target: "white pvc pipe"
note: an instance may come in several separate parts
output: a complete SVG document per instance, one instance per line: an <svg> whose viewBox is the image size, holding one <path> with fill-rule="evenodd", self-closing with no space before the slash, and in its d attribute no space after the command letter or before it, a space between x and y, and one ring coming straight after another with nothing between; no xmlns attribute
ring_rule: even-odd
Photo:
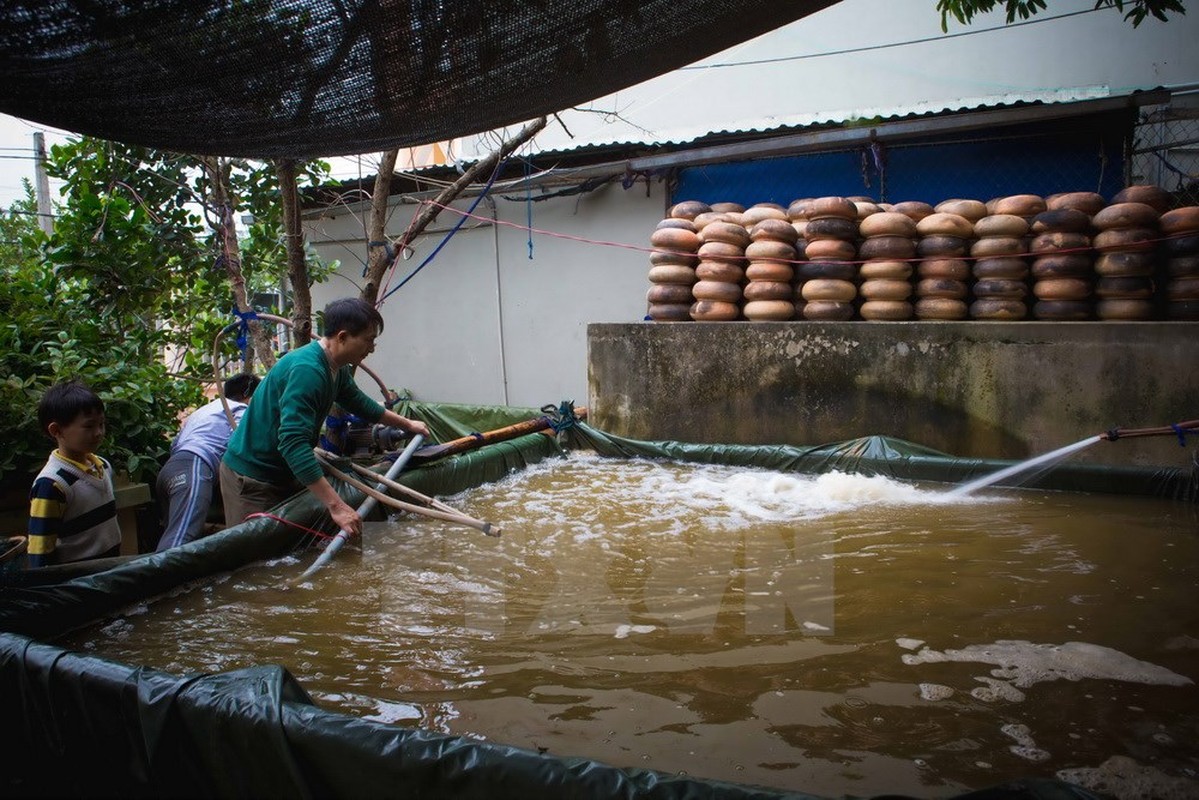
<svg viewBox="0 0 1199 800"><path fill-rule="evenodd" d="M303 580L312 575L332 559L348 539L350 534L341 529L314 562L297 580ZM422 434L416 434L391 466L386 473L386 478L393 481L403 469L415 450L419 448L424 438ZM378 504L375 498L368 496L358 509L359 516L364 517ZM388 487L383 483L379 483L376 487L376 491L386 492Z"/></svg>

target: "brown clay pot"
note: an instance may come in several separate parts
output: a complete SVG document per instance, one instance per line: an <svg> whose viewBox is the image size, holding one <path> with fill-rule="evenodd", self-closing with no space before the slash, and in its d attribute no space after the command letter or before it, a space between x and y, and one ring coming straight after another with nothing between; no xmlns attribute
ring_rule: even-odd
<svg viewBox="0 0 1199 800"><path fill-rule="evenodd" d="M789 300L777 299L779 300L758 300L747 302L742 309L744 316L751 321L785 321L795 318L795 304Z"/></svg>
<svg viewBox="0 0 1199 800"><path fill-rule="evenodd" d="M648 316L653 320L657 322L691 321L690 310L690 304L651 304L648 308Z"/></svg>
<svg viewBox="0 0 1199 800"><path fill-rule="evenodd" d="M698 321L732 321L738 319L740 315L740 306L735 303L701 300L692 305L689 312L692 319Z"/></svg>
<svg viewBox="0 0 1199 800"><path fill-rule="evenodd" d="M665 264L651 267L648 277L651 283L660 284L676 284L688 286L696 282L696 270L689 266L673 264Z"/></svg>
<svg viewBox="0 0 1199 800"><path fill-rule="evenodd" d="M693 220L698 214L712 212L711 206L701 201L688 200L680 202L671 207L668 213L668 217Z"/></svg>
<svg viewBox="0 0 1199 800"><path fill-rule="evenodd" d="M862 318L869 321L901 321L911 319L914 313L912 303L905 301L881 300L868 300L861 305L858 311Z"/></svg>

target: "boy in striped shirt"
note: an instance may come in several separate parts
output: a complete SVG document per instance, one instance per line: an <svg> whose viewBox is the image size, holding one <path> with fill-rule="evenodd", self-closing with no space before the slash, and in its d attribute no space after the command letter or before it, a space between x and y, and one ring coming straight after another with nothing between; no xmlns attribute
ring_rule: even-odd
<svg viewBox="0 0 1199 800"><path fill-rule="evenodd" d="M30 568L119 555L121 537L117 516L111 464L94 453L105 437L105 414L103 401L80 381L69 381L49 387L38 406L38 416L41 427L58 444L31 487L28 535L28 561Z"/></svg>

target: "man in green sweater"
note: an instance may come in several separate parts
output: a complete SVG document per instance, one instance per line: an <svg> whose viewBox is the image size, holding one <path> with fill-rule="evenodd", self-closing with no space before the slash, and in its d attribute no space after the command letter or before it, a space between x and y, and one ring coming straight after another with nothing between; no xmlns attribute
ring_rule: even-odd
<svg viewBox="0 0 1199 800"><path fill-rule="evenodd" d="M285 354L263 379L231 439L220 464L220 482L227 525L235 525L250 514L268 510L305 487L325 505L339 528L354 536L361 532L361 518L353 508L343 501L326 479L313 451L326 416L334 403L365 420L400 428L412 434L430 435L426 423L404 417L371 400L356 384L351 369L374 350L376 338L383 328L383 317L371 304L359 298L346 298L330 302L324 310L324 337Z"/></svg>

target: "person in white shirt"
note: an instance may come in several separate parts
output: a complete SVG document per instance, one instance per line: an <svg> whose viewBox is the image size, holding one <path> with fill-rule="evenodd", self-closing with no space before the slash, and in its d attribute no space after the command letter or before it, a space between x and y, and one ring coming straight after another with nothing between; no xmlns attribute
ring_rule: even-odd
<svg viewBox="0 0 1199 800"><path fill-rule="evenodd" d="M224 385L224 394L235 423L231 425L223 402L218 398L190 414L172 444L170 456L158 474L156 484L159 501L166 508L166 524L156 549L160 552L183 545L201 536L212 500L220 463L235 425L244 413L250 398L261 380L256 375L241 373L227 380Z"/></svg>

